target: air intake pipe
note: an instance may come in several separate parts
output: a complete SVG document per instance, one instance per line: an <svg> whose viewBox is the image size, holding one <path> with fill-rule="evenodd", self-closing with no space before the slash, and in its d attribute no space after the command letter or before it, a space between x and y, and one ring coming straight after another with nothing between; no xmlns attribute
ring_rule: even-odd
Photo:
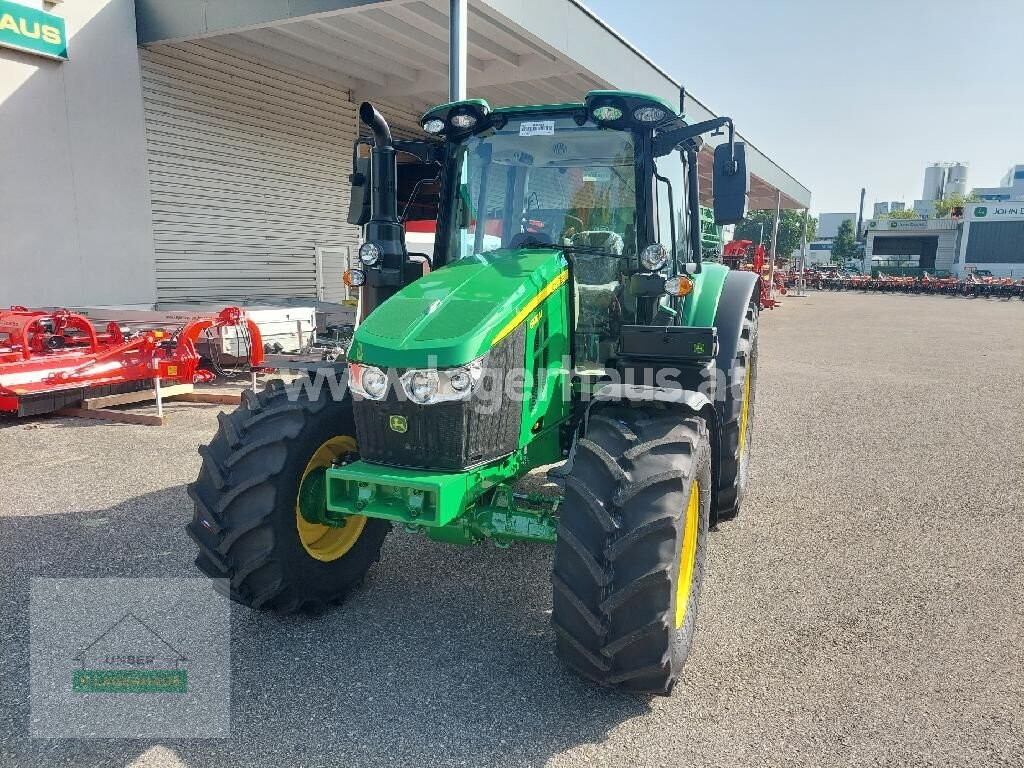
<svg viewBox="0 0 1024 768"><path fill-rule="evenodd" d="M405 278L407 259L404 231L398 216L397 183L397 159L390 129L385 119L369 102L363 102L359 109L360 120L372 131L374 141L370 161L370 204L371 216L366 226L365 240L381 249L379 258L367 271L367 285L371 290L363 294L371 310L381 301L407 282Z"/></svg>

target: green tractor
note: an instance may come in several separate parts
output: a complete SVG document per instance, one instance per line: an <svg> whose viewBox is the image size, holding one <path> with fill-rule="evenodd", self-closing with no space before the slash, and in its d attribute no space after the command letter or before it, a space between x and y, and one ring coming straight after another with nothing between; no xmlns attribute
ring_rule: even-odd
<svg viewBox="0 0 1024 768"><path fill-rule="evenodd" d="M431 138L421 156L438 168L439 205L433 254L409 254L399 212L395 144L384 118L365 102L359 115L373 135L371 156L353 172L353 184L369 210L359 264L346 278L362 290L363 311L344 365L246 395L236 412L224 415L190 491L196 510L187 531L199 546L198 568L228 587L232 599L256 609L287 613L340 603L366 576L394 525L452 544L535 542L553 543L553 620L558 655L567 666L601 685L660 694L670 693L692 645L709 527L739 513L747 483L756 377L758 276L703 261L698 159L703 133L728 131L728 139L714 149L715 223L735 223L745 216L749 187L744 148L727 117L689 125L675 108L654 96L595 90L579 103L494 109L478 99L439 106L423 116L422 127ZM530 484L546 466L550 483Z"/></svg>

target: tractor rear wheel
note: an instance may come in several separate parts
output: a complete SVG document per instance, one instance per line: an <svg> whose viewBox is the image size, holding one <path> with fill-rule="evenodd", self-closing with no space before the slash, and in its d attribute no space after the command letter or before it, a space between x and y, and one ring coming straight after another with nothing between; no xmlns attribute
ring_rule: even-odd
<svg viewBox="0 0 1024 768"><path fill-rule="evenodd" d="M712 526L721 521L735 518L740 512L747 489L756 399L758 335L758 309L752 304L747 307L741 330L741 335L735 356L730 369L726 374L728 378L723 421L720 436L720 461L718 475L718 492L712 514Z"/></svg>
<svg viewBox="0 0 1024 768"><path fill-rule="evenodd" d="M601 685L668 696L688 656L694 637L698 598L702 587L711 497L711 443L704 420L677 411L644 407L613 406L593 409L585 436L577 445L572 469L566 479L554 556L552 621L556 633L558 654L566 665Z"/></svg>
<svg viewBox="0 0 1024 768"><path fill-rule="evenodd" d="M195 504L194 518L186 530L199 547L196 565L211 578L227 580L230 599L260 610L271 610L284 614L300 610L316 611L331 603L340 603L351 589L360 584L378 555L391 523L354 516L341 528L310 524L298 512L299 489L305 476L316 468L357 457L351 399L334 400L325 383L318 398L312 400L306 387L285 387L281 381L272 381L261 393L245 392L241 406L232 414L219 414L220 427L210 444L198 449L203 459L200 475L187 489Z"/></svg>

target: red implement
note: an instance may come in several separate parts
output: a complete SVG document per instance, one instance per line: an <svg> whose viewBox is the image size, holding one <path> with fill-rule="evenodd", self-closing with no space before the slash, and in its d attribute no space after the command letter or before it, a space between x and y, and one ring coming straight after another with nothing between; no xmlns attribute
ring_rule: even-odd
<svg viewBox="0 0 1024 768"><path fill-rule="evenodd" d="M247 338L248 364L254 368L263 362L263 344L258 328L237 307L224 308L217 317L194 320L175 330L156 329L126 333L115 323L110 323L100 332L86 317L63 310L28 310L22 306L0 312L0 412L23 416L49 412L80 402L88 397L146 389L155 378L174 383L191 383L210 380L210 373L201 367L201 358L196 346L204 335L212 341L212 330L236 326L240 338Z"/></svg>

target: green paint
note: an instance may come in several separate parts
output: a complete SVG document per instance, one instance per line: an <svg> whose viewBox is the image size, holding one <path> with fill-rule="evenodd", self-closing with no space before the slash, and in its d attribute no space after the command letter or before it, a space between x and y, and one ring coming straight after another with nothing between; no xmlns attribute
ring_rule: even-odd
<svg viewBox="0 0 1024 768"><path fill-rule="evenodd" d="M567 268L566 259L556 250L510 250L504 249L458 260L441 268L408 285L369 315L356 331L350 360L388 368L428 367L447 368L465 364L488 352L497 336L532 299Z"/></svg>
<svg viewBox="0 0 1024 768"><path fill-rule="evenodd" d="M445 526L461 515L484 494L505 480L520 473L524 465L522 453L516 454L478 469L457 473L448 473L390 467L361 461L326 470L327 490L324 518L315 522L338 526L344 524L345 516L354 514L429 527Z"/></svg>
<svg viewBox="0 0 1024 768"><path fill-rule="evenodd" d="M0 46L12 48L40 56L61 60L68 60L67 39L64 19L56 15L4 0L0 0Z"/></svg>
<svg viewBox="0 0 1024 768"><path fill-rule="evenodd" d="M423 529L428 537L439 542L470 545L489 539L499 546L506 546L514 541L529 541L554 544L556 538L557 524L557 510L562 498L515 493L512 484L502 484L491 493L486 503L472 509L465 515L445 527Z"/></svg>
<svg viewBox="0 0 1024 768"><path fill-rule="evenodd" d="M690 327L713 327L719 302L726 278L730 270L724 265L706 262L702 264L700 274L694 276L694 289L686 298L684 304L684 325Z"/></svg>

